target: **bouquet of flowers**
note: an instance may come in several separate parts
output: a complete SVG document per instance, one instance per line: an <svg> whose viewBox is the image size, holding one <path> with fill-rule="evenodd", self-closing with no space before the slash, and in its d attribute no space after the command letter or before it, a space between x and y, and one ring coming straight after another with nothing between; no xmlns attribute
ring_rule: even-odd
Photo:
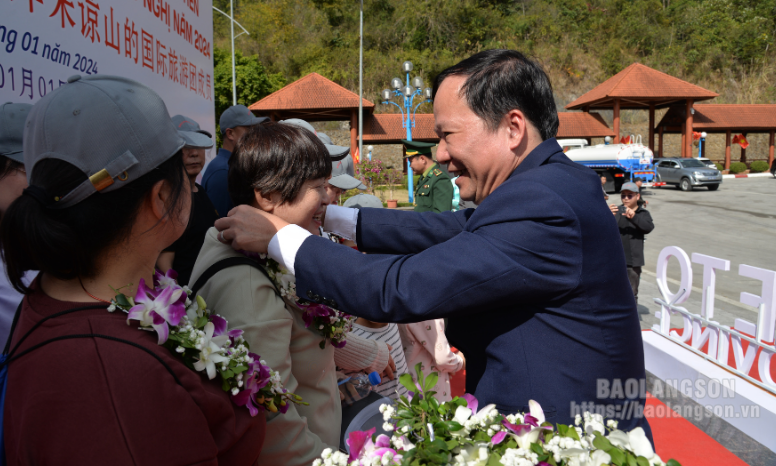
<svg viewBox="0 0 776 466"><path fill-rule="evenodd" d="M253 417L264 409L274 412L286 412L290 403L305 404L300 397L289 392L282 386L279 374L269 368L259 355L250 352L249 346L242 336L242 330L229 330L227 321L222 317L211 312L201 296L192 297L192 292L189 288L180 286L176 283L177 273L170 269L165 275L156 270L152 289L146 286L144 279L140 280L136 295L132 298L115 289L116 295L107 309L111 312L120 309L127 313L127 323L138 320L141 330L156 331L159 344L180 355L185 365L198 372L205 372L210 380L220 376L223 390L231 393L231 399L239 406L246 406Z"/></svg>
<svg viewBox="0 0 776 466"><path fill-rule="evenodd" d="M351 433L347 441L350 451L350 455L326 449L312 466L379 466L398 465L411 466L450 465L473 466L597 466L604 465L627 466L666 466L655 453L642 428L637 428L628 433L618 430L616 421L610 420L605 423L601 415L586 413L582 416L577 415L574 426L558 425L554 427L546 421L540 405L532 399L529 403L531 413L500 415L493 404L480 408L477 399L468 394L440 404L435 398L432 390L438 379L437 372L424 377L419 364L415 367L418 377L417 385L409 374L403 374L399 381L412 392L409 397L402 396L396 407L382 404L381 409L386 424L382 427L391 434L374 436L375 430ZM679 466L678 462L669 459L668 466Z"/></svg>
<svg viewBox="0 0 776 466"><path fill-rule="evenodd" d="M275 284L283 297L295 303L303 312L303 319L307 328L312 327L324 338L320 344L320 348L324 350L327 339L335 348L345 347L347 334L351 329L356 317L350 315L323 304L309 303L297 296L295 276L291 274L277 262L261 254L260 260L266 264L266 269L271 279Z"/></svg>

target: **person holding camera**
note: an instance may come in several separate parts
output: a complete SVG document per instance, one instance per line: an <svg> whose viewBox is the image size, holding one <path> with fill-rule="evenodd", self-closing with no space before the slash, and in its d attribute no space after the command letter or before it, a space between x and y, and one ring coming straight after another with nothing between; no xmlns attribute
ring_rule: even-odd
<svg viewBox="0 0 776 466"><path fill-rule="evenodd" d="M639 202L640 198L639 187L634 182L629 182L622 185L621 192L622 205L618 206L611 203L610 209L614 215L618 225L625 254L628 276L635 299L638 301L638 291L641 272L644 265L644 236L654 229L653 221L650 213Z"/></svg>

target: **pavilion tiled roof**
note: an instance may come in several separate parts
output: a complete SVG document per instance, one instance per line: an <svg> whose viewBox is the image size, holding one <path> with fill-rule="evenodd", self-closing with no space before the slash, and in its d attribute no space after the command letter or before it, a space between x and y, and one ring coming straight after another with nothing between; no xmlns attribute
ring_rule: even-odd
<svg viewBox="0 0 776 466"><path fill-rule="evenodd" d="M359 105L359 99L358 95L322 76L313 72L252 104L249 109L259 115L274 115L281 119L297 117L312 121L326 119L349 119L353 109L357 110ZM366 114L374 110L374 103L363 98L363 105Z"/></svg>
<svg viewBox="0 0 776 466"><path fill-rule="evenodd" d="M599 137L614 136L614 131L607 126L601 115L597 113L575 112L559 112L558 115L560 124L556 138L578 138Z"/></svg>
<svg viewBox="0 0 776 466"><path fill-rule="evenodd" d="M614 132L608 127L602 117L597 113L573 112L559 112L559 128L557 138L580 138L614 136ZM406 138L406 131L402 126L401 114L374 114L365 118L363 139L364 143L376 144L399 144L400 140ZM434 114L415 114L416 125L412 132L413 140L436 142L440 139L434 131Z"/></svg>
<svg viewBox="0 0 776 466"><path fill-rule="evenodd" d="M693 129L709 132L721 132L729 130L739 132L746 132L769 131L776 129L776 104L699 104L693 106L695 113L693 117ZM657 125L665 127L668 132L675 132L684 123L685 109L677 106L670 109Z"/></svg>
<svg viewBox="0 0 776 466"><path fill-rule="evenodd" d="M646 66L639 63L634 63L566 106L570 110L588 108L613 108L614 98L620 98L621 108L643 108L648 107L650 103L655 103L657 109L680 100L691 99L695 101L716 98L718 94Z"/></svg>
<svg viewBox="0 0 776 466"><path fill-rule="evenodd" d="M400 143L401 139L406 139L406 129L402 127L402 114L373 114L365 118L363 139L364 143L391 144L396 144ZM428 142L438 142L439 138L434 131L434 114L415 114L415 121L416 124L412 131L413 140Z"/></svg>

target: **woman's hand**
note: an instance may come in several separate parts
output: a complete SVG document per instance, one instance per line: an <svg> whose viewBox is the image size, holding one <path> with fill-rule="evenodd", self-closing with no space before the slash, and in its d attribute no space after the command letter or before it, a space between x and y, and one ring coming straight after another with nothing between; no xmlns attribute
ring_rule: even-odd
<svg viewBox="0 0 776 466"><path fill-rule="evenodd" d="M246 205L241 205L232 209L226 217L216 220L215 226L220 232L218 236L219 241L231 245L234 249L258 253L266 253L270 242L279 230L288 225L285 221L274 215Z"/></svg>

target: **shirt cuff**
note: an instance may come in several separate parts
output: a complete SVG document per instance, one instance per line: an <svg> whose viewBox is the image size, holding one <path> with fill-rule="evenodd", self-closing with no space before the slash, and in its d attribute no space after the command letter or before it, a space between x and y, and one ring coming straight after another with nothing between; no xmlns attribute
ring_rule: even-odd
<svg viewBox="0 0 776 466"><path fill-rule="evenodd" d="M277 232L271 240L268 246L268 256L277 262L288 270L290 274L295 275L295 270L294 268L296 255L299 249L308 236L313 236L310 232L299 226L294 224L289 224Z"/></svg>
<svg viewBox="0 0 776 466"><path fill-rule="evenodd" d="M328 205L326 211L323 229L328 232L355 242L356 236L356 227L359 213L359 209L332 205Z"/></svg>

